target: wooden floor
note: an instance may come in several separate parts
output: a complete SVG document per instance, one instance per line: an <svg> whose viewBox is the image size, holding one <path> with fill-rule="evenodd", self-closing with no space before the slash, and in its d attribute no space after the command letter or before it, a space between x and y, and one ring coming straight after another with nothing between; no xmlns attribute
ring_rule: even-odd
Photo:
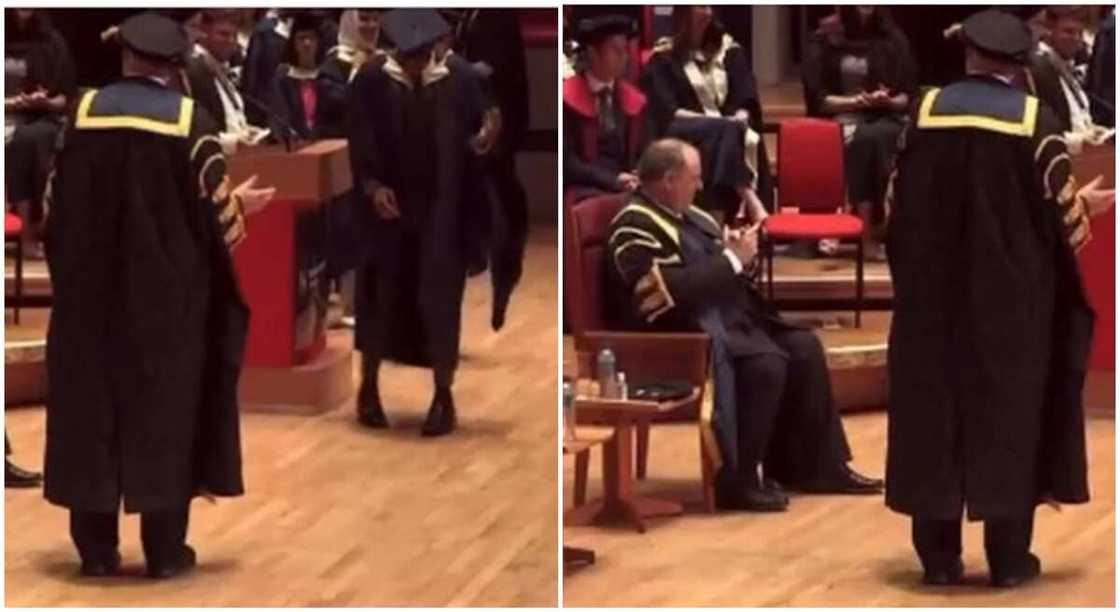
<svg viewBox="0 0 1120 612"><path fill-rule="evenodd" d="M45 503L39 491L6 490L6 604L12 606L377 606L397 605L554 606L557 602L557 430L556 229L537 227L527 257L524 281L514 298L506 328L496 335L489 329L490 291L487 275L470 281L464 318L464 358L456 388L461 430L449 437L431 441L417 435L431 396L428 370L387 366L381 377L384 400L394 429L379 434L358 427L351 404L317 418L248 414L242 420L247 496L217 504L195 501L189 540L199 552L200 567L188 577L160 584L143 578L78 579L76 557L69 540L66 511ZM44 414L41 408L8 410L7 423L18 463L35 469L42 464ZM136 517L127 517L122 526L122 552L127 570L135 575L143 569Z"/></svg>
<svg viewBox="0 0 1120 612"><path fill-rule="evenodd" d="M1033 549L1041 558L1045 574L1039 581L1018 590L999 591L988 588L980 526L968 525L965 536L966 586L939 590L921 586L919 565L910 546L908 518L887 510L881 497L796 496L785 514L720 513L712 516L701 511L696 425L656 425L652 431L649 481L641 485L642 492L686 501L685 516L654 521L645 535L623 528L586 527L564 529L564 544L595 549L599 559L590 567L565 569L564 602L570 606L1114 606L1115 534L1114 420L1094 417L1088 423L1092 503L1038 511ZM881 476L885 454L886 421L883 412L844 416L858 469ZM598 496L600 471L598 451L593 451L589 497ZM565 464L565 496L571 496L572 463Z"/></svg>

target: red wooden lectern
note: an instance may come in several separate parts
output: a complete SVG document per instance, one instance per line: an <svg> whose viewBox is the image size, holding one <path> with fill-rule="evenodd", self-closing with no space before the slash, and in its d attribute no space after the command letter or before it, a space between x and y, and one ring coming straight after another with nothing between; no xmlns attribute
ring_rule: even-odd
<svg viewBox="0 0 1120 612"><path fill-rule="evenodd" d="M328 349L325 331L326 301L323 218L324 204L351 188L352 182L346 141L324 140L286 151L281 145L240 149L230 159L229 172L233 186L257 174L259 187L276 187L276 196L267 208L247 219L247 239L234 251L234 261L243 295L251 313L240 393L243 405L262 406L272 410L282 407L298 412L322 412L348 396L351 386L349 367L351 350L349 346Z"/></svg>

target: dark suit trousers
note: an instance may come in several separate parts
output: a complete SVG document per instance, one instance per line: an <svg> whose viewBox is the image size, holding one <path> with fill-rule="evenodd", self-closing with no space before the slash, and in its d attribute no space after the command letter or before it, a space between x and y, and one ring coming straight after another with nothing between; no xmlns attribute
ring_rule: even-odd
<svg viewBox="0 0 1120 612"><path fill-rule="evenodd" d="M1025 560L1030 548L1033 532L1034 510L1021 518L984 521L984 540L985 550L990 569L994 572L1012 572L1017 570ZM960 557L962 550L962 524L960 519L950 520L924 518L915 516L912 520L912 535L914 547L926 571L948 567Z"/></svg>
<svg viewBox="0 0 1120 612"><path fill-rule="evenodd" d="M157 513L142 513L141 518L141 538L145 557L149 565L165 563L175 558L185 543L189 519L189 504L181 508ZM117 550L119 543L119 517L117 513L91 512L71 509L70 518L71 536L83 561L102 561L110 559Z"/></svg>
<svg viewBox="0 0 1120 612"><path fill-rule="evenodd" d="M797 485L834 476L836 470L851 458L841 421L833 403L824 350L819 340L811 331L800 329L771 329L767 334L776 346L776 351L735 359L736 377L740 466L749 471L761 462L768 477L787 485Z"/></svg>

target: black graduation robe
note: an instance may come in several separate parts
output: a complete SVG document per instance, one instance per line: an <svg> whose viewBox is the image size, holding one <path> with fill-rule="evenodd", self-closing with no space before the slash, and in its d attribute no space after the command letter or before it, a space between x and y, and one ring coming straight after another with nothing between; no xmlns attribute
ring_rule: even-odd
<svg viewBox="0 0 1120 612"><path fill-rule="evenodd" d="M1046 55L1040 52L1034 52L1030 54L1027 67L1026 81L1028 92L1037 97L1051 109L1062 131L1067 132L1072 129L1071 110L1061 83L1061 78L1057 69Z"/></svg>
<svg viewBox="0 0 1120 612"><path fill-rule="evenodd" d="M618 192L617 177L619 173L634 170L645 143L646 97L638 88L622 80L616 80L613 106L616 118L620 159L607 162L599 149L599 109L586 77L581 73L563 80L564 150L563 184L566 190L573 189L590 194L598 192Z"/></svg>
<svg viewBox="0 0 1120 612"><path fill-rule="evenodd" d="M277 31L278 20L274 18L264 18L256 25L247 49L242 70L241 85L244 93L259 102L270 107L274 104L274 78L283 61L284 53L288 39ZM329 50L337 44L338 28L337 23L329 19L321 19L319 29L319 49L317 61L321 63ZM247 119L251 125L271 125L265 109L249 103L246 110Z"/></svg>
<svg viewBox="0 0 1120 612"><path fill-rule="evenodd" d="M455 368L458 358L461 308L468 258L477 239L469 235L468 215L480 214L474 194L478 193L477 176L470 172L473 153L467 141L481 128L483 104L476 74L447 65L417 91L406 84L396 61L392 57L364 67L352 83L347 130L356 188L362 191L357 203L370 212L375 185L384 185L394 190L402 216L395 220L372 219L373 260L358 273L356 346L369 358L389 358L441 368Z"/></svg>
<svg viewBox="0 0 1120 612"><path fill-rule="evenodd" d="M711 337L714 391L713 423L724 463L733 467L738 463L738 416L734 361L738 358L773 353L775 345L767 336L769 329L798 329L782 319L774 307L762 297L753 282L760 268L757 257L744 274L736 275L730 261L722 254L721 227L715 219L697 207L689 208L687 221L707 237L704 256L690 255L683 245L681 225L686 221L674 217L639 190L612 221L608 229L603 272L603 301L608 327L613 330L665 332L702 331ZM844 458L851 458L844 446Z"/></svg>
<svg viewBox="0 0 1120 612"><path fill-rule="evenodd" d="M275 104L274 111L278 117L298 133L300 138L307 140L344 137L344 128L346 107L347 85L321 73L313 80L317 94L314 127L308 126L301 89L303 80L292 76L286 68L282 67L276 77L274 100Z"/></svg>
<svg viewBox="0 0 1120 612"><path fill-rule="evenodd" d="M45 496L53 503L79 510L116 513L123 497L125 512L155 512L183 506L194 494L238 495L243 492L236 393L249 312L241 299L229 252L245 235L241 207L230 187L214 121L192 100L143 78L123 80L106 88L85 93L65 134L48 195L47 258L53 285L53 305L48 334L48 392Z"/></svg>
<svg viewBox="0 0 1120 612"><path fill-rule="evenodd" d="M1096 35L1086 80L1086 90L1090 97L1090 107L1094 122L1099 125L1110 127L1115 126L1115 60L1116 56L1115 37L1115 13L1110 13L1100 26Z"/></svg>
<svg viewBox="0 0 1120 612"><path fill-rule="evenodd" d="M767 208L772 208L774 184L765 145L760 142L758 146L757 177L742 163L730 158L743 156L742 134L722 140L710 134L718 124L709 122L705 127L694 119L689 127L675 118L678 108L703 114L704 108L680 60L674 52L671 39L663 39L657 46L641 76L641 87L648 97L653 138L676 136L691 142L701 150L705 186L701 205L709 210L737 207L739 198L734 193L735 184L755 182L758 197ZM719 108L722 117L732 117L739 109L749 112L748 124L752 130L761 135L763 126L762 110L750 60L745 50L725 34L722 44L723 65L727 74L727 94Z"/></svg>
<svg viewBox="0 0 1120 612"><path fill-rule="evenodd" d="M889 341L889 415L886 501L890 509L925 518L956 519L965 505L971 520L1022 517L1046 497L1073 504L1088 501L1083 409L1081 398L1094 317L1083 290L1074 251L1088 238L1089 224L1083 201L1078 201L1059 121L1039 100L991 78L976 77L921 95L915 125L905 133L890 200L887 250L896 301Z"/></svg>

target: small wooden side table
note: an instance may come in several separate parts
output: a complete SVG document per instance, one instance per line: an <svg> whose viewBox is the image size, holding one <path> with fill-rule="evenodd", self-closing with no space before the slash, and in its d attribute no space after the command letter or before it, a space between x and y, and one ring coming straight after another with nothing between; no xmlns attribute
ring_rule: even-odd
<svg viewBox="0 0 1120 612"><path fill-rule="evenodd" d="M614 437L614 431L608 428L596 427L577 427L575 439L563 439L563 454L568 455L574 455L576 462L574 491L575 495L575 505L582 505L586 487L588 461L591 448L605 443ZM591 564L595 563L595 554L592 550L574 547L563 546L563 563Z"/></svg>
<svg viewBox="0 0 1120 612"><path fill-rule="evenodd" d="M604 498L572 509L565 514L565 524L576 526L610 522L621 519L632 525L641 533L645 532L647 518L681 515L684 507L677 502L642 496L635 491L634 450L635 425L641 420L647 420L659 414L671 411L696 400L701 390L694 388L690 395L681 399L664 402L577 397L575 403L578 423L582 415L593 416L610 424L614 431L614 437L604 443L603 464Z"/></svg>

